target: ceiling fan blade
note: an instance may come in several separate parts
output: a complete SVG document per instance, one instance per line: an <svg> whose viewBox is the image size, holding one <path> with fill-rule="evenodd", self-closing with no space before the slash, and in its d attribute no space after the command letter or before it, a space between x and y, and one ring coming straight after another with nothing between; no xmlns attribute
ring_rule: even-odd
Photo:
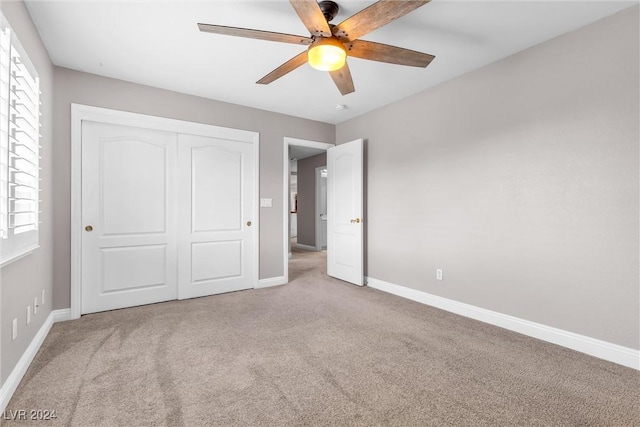
<svg viewBox="0 0 640 427"><path fill-rule="evenodd" d="M256 82L258 84L268 84L274 81L299 67L307 62L307 51L305 50L280 66Z"/></svg>
<svg viewBox="0 0 640 427"><path fill-rule="evenodd" d="M431 1L429 0L380 0L347 19L333 28L333 34L343 40L351 41L359 38L399 18Z"/></svg>
<svg viewBox="0 0 640 427"><path fill-rule="evenodd" d="M311 34L317 37L319 36L328 37L332 35L331 30L316 0L290 0L291 4L302 21Z"/></svg>
<svg viewBox="0 0 640 427"><path fill-rule="evenodd" d="M314 41L310 37L293 35L289 34L272 32L259 30L225 26L199 23L198 24L200 31L218 34L241 37L279 42L296 44L309 45Z"/></svg>
<svg viewBox="0 0 640 427"><path fill-rule="evenodd" d="M349 56L370 60L394 64L426 68L436 56L403 48L362 40L355 40L345 44Z"/></svg>
<svg viewBox="0 0 640 427"><path fill-rule="evenodd" d="M346 95L350 93L355 92L355 88L347 62L343 67L338 70L330 72L331 77L342 95Z"/></svg>

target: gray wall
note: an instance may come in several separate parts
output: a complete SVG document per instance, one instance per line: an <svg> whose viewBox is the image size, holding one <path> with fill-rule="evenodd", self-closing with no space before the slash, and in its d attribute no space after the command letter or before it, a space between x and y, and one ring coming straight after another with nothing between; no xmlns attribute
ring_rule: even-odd
<svg viewBox="0 0 640 427"><path fill-rule="evenodd" d="M298 161L297 184L298 192L298 196L297 233L298 231L297 243L309 246L316 246L315 226L316 214L316 168L322 166L326 166L326 152L318 155L306 158Z"/></svg>
<svg viewBox="0 0 640 427"><path fill-rule="evenodd" d="M368 276L636 349L640 348L639 337L639 59L639 10L637 6L375 111L336 126L338 144L363 136L368 140ZM444 268L444 281L435 281L436 268Z"/></svg>
<svg viewBox="0 0 640 427"><path fill-rule="evenodd" d="M55 117L54 134L56 142L54 180L55 201L54 205L56 250L54 256L54 308L70 307L70 103L76 103L209 124L260 132L260 198L273 198L273 208L260 208L260 278L283 276L282 242L283 234L282 206L283 170L283 140L285 136L310 140L331 141L335 136L335 129L333 125L173 92L62 68L55 66Z"/></svg>
<svg viewBox="0 0 640 427"><path fill-rule="evenodd" d="M39 74L42 94L41 119L42 128L41 149L41 209L39 236L40 248L30 255L14 262L0 269L0 333L1 337L0 358L0 375L2 384L11 372L29 344L52 310L51 298L52 294L52 255L53 251L52 232L52 156L55 150L52 143L53 81L53 66L23 3L16 1L7 2L3 1L0 5L2 12L15 32ZM37 314L33 316L30 324L26 326L26 306L32 305L36 296L39 302L42 289L45 289L45 302L38 309ZM11 340L11 320L18 318L18 337L16 341Z"/></svg>

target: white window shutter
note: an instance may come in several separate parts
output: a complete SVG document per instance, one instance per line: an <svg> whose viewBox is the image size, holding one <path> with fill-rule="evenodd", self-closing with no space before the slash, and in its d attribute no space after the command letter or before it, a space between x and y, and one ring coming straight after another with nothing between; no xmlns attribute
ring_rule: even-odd
<svg viewBox="0 0 640 427"><path fill-rule="evenodd" d="M0 266L34 250L38 245L40 182L40 97L39 78L35 69L4 17L0 14L1 21L0 30Z"/></svg>
<svg viewBox="0 0 640 427"><path fill-rule="evenodd" d="M12 44L10 67L9 120L9 204L8 208L9 226L9 234L19 234L38 229L39 169L39 79L30 73L17 49Z"/></svg>
<svg viewBox="0 0 640 427"><path fill-rule="evenodd" d="M9 237L8 230L8 167L9 157L8 153L9 93L10 71L10 28L0 28L0 238L5 239Z"/></svg>

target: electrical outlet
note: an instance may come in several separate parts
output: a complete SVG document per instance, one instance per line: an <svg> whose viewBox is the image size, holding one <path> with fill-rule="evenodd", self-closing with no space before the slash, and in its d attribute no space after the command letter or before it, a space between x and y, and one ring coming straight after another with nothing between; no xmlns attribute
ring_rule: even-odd
<svg viewBox="0 0 640 427"><path fill-rule="evenodd" d="M41 293L41 305L44 305L45 303L45 290L43 289Z"/></svg>
<svg viewBox="0 0 640 427"><path fill-rule="evenodd" d="M34 299L34 307L33 311L34 315L37 313L38 305L38 299L36 296Z"/></svg>
<svg viewBox="0 0 640 427"><path fill-rule="evenodd" d="M29 325L31 321L31 306L27 306L26 313L26 324Z"/></svg>
<svg viewBox="0 0 640 427"><path fill-rule="evenodd" d="M443 270L441 269L437 269L436 272L436 279L439 280L443 280Z"/></svg>
<svg viewBox="0 0 640 427"><path fill-rule="evenodd" d="M14 340L17 338L18 334L18 319L16 318L14 318L12 324L12 340Z"/></svg>

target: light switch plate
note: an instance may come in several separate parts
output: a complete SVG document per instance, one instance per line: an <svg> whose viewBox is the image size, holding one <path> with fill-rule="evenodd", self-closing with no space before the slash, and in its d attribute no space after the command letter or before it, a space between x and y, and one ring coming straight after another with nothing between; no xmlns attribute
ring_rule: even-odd
<svg viewBox="0 0 640 427"><path fill-rule="evenodd" d="M261 198L260 201L260 207L269 208L270 208L273 206L273 202L272 198Z"/></svg>

